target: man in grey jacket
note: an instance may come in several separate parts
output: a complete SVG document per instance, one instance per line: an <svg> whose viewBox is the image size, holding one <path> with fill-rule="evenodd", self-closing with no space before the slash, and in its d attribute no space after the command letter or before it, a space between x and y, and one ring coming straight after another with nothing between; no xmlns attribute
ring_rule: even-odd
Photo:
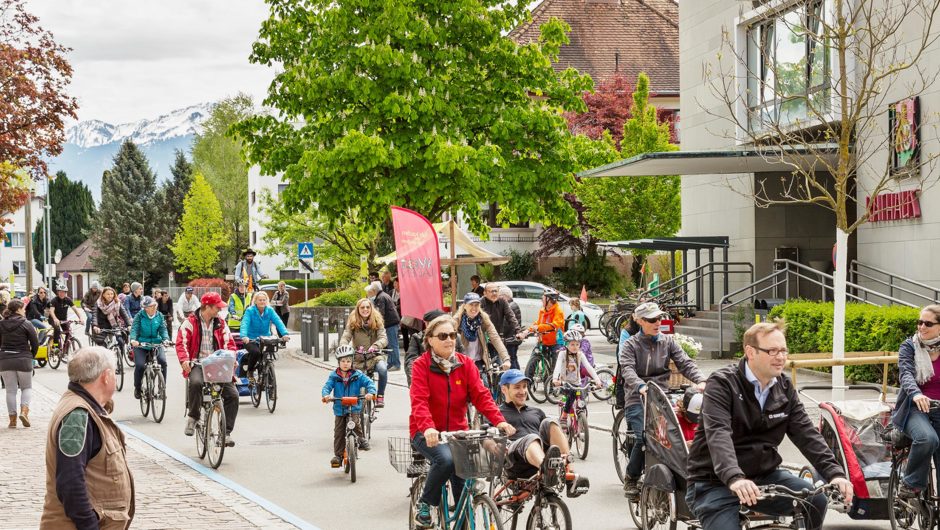
<svg viewBox="0 0 940 530"><path fill-rule="evenodd" d="M672 336L660 333L660 323L665 313L653 302L645 302L635 308L633 317L640 327L640 332L631 337L623 346L619 354L622 381L626 395L625 408L625 417L631 430L638 435L629 458L624 485L624 493L627 498L636 499L639 493L637 482L643 471L645 460L643 450L643 396L645 396L648 384L656 384L664 389L668 388L670 373L670 361L674 362L679 371L687 378L697 384L699 390L704 390L706 379L695 363L674 340Z"/></svg>
<svg viewBox="0 0 940 530"><path fill-rule="evenodd" d="M519 369L517 354L520 342L515 336L521 332L520 325L509 303L499 297L499 284L490 282L485 285L481 308L488 315L495 326L506 348L510 358L511 368ZM493 345L489 343L488 347L491 358L495 358L496 351Z"/></svg>

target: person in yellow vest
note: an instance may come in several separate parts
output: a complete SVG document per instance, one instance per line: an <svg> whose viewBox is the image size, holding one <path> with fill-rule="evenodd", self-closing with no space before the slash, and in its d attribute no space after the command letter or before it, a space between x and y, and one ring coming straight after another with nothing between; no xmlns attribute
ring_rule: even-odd
<svg viewBox="0 0 940 530"><path fill-rule="evenodd" d="M135 514L135 495L133 478L127 464L125 436L110 416L113 405L112 397L116 387L114 354L109 350L95 345L81 349L73 355L68 364L69 385L51 416L47 437L45 457L46 477L46 494L40 524L40 529L59 529L63 528L116 530L129 528Z"/></svg>
<svg viewBox="0 0 940 530"><path fill-rule="evenodd" d="M239 333L242 318L246 309L252 304L252 293L247 291L247 284L239 278L235 278L236 291L230 297L228 303L228 312L227 323L232 333Z"/></svg>

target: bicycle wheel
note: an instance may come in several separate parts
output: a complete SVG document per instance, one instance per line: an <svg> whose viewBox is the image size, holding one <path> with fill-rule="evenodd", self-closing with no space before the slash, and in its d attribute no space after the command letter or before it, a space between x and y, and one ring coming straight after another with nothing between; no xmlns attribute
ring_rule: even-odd
<svg viewBox="0 0 940 530"><path fill-rule="evenodd" d="M538 368L540 354L537 346L533 351L526 365L525 373L532 381L528 386L528 393L530 397L538 403L544 403L545 401L541 378L536 382L536 372Z"/></svg>
<svg viewBox="0 0 940 530"><path fill-rule="evenodd" d="M145 418L149 415L150 411L153 381L152 378L152 373L148 366L148 368L143 375L142 386L140 394L139 403L142 416Z"/></svg>
<svg viewBox="0 0 940 530"><path fill-rule="evenodd" d="M268 409L270 413L274 413L276 407L277 395L277 388L275 371L273 366L269 365L266 369L264 375L264 387L266 403Z"/></svg>
<svg viewBox="0 0 940 530"><path fill-rule="evenodd" d="M649 487L644 487L640 494L641 520L640 528L647 530L676 530L677 526L677 521L671 520L671 507L674 500L672 493L668 493Z"/></svg>
<svg viewBox="0 0 940 530"><path fill-rule="evenodd" d="M576 419L577 425L577 432L574 438L577 454L581 460L585 460L588 454L589 444L589 429L588 418L586 412L578 412Z"/></svg>
<svg viewBox="0 0 940 530"><path fill-rule="evenodd" d="M613 452L613 458L616 472L621 483L625 482L626 474L626 469L635 439L631 431L626 420L624 410L619 410L615 418L612 430Z"/></svg>
<svg viewBox="0 0 940 530"><path fill-rule="evenodd" d="M214 400L209 410L206 426L206 438L207 454L210 466L216 470L220 465L224 455L226 439L226 426L225 415L221 400Z"/></svg>
<svg viewBox="0 0 940 530"><path fill-rule="evenodd" d="M259 407L261 402L262 386L261 382L256 380L255 382L249 384L249 393L252 404L255 408Z"/></svg>
<svg viewBox="0 0 940 530"><path fill-rule="evenodd" d="M124 378L124 368L122 362L122 355L119 349L114 349L117 359L115 370L116 384L116 390L119 391L123 390Z"/></svg>
<svg viewBox="0 0 940 530"><path fill-rule="evenodd" d="M371 441L371 428L373 409L374 405L372 401L364 401L361 415L361 419L363 435L363 439L366 441Z"/></svg>
<svg viewBox="0 0 940 530"><path fill-rule="evenodd" d="M358 442L356 435L353 433L347 434L346 443L347 462L348 472L350 476L351 483L356 483L356 462L357 458Z"/></svg>
<svg viewBox="0 0 940 530"><path fill-rule="evenodd" d="M607 367L596 370L597 375L604 385L600 388L596 388L592 390L592 395L597 399L601 401L609 402L614 395L614 371Z"/></svg>
<svg viewBox="0 0 940 530"><path fill-rule="evenodd" d="M484 530L503 530L503 525L499 515L499 510L492 498L488 495L484 493L473 496L472 504L472 514L470 524L466 525L465 528L475 530L479 529Z"/></svg>
<svg viewBox="0 0 940 530"><path fill-rule="evenodd" d="M599 319L598 323L598 327L601 332L605 337L605 338L609 338L608 333L608 325L609 321L613 318L613 314L609 311L605 311Z"/></svg>
<svg viewBox="0 0 940 530"><path fill-rule="evenodd" d="M570 530L572 527L572 521L569 509L562 499L554 495L547 495L542 497L533 507L529 515L526 526L527 530L540 530L545 528L549 528L555 530Z"/></svg>
<svg viewBox="0 0 940 530"><path fill-rule="evenodd" d="M133 358L134 354L133 349L125 345L124 348L124 358L126 362L126 367L134 367L134 360Z"/></svg>
<svg viewBox="0 0 940 530"><path fill-rule="evenodd" d="M409 530L418 530L415 519L417 514L417 505L423 492L427 476L428 475L422 475L414 479L410 488L409 493L410 506L409 509Z"/></svg>
<svg viewBox="0 0 940 530"><path fill-rule="evenodd" d="M534 361L531 378L532 382L529 386L529 392L533 400L539 403L546 403L548 396L546 384L550 384L551 372L544 357L534 353L532 358L529 362L531 365Z"/></svg>
<svg viewBox="0 0 940 530"><path fill-rule="evenodd" d="M59 346L50 346L48 350L47 358L50 368L55 369L59 367L61 359L61 355Z"/></svg>
<svg viewBox="0 0 940 530"><path fill-rule="evenodd" d="M902 475L902 470L907 466L907 455L893 463L889 477L887 498L890 504L888 515L892 530L908 530L914 527L916 521L921 530L926 530L933 527L930 514L922 515L919 507L914 503L921 503L924 499L899 499L897 495Z"/></svg>
<svg viewBox="0 0 940 530"><path fill-rule="evenodd" d="M206 423L208 418L207 409L204 404L200 410L200 418L196 423L195 434L197 453L198 457L202 459L206 457L208 446L206 432L207 434Z"/></svg>
<svg viewBox="0 0 940 530"><path fill-rule="evenodd" d="M161 371L157 370L152 373L151 393L151 405L152 417L156 423L161 423L165 415L166 403L166 385L165 380Z"/></svg>
<svg viewBox="0 0 940 530"><path fill-rule="evenodd" d="M562 398L561 390L553 385L551 377L547 377L544 381L544 394L548 402L556 405L560 403Z"/></svg>

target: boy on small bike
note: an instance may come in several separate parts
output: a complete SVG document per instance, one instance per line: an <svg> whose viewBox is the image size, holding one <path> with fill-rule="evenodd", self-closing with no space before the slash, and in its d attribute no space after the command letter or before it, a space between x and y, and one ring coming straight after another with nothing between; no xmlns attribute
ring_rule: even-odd
<svg viewBox="0 0 940 530"><path fill-rule="evenodd" d="M553 386L560 387L565 382L575 386L582 386L582 371L586 372L588 376L598 388L604 387L603 383L599 378L594 368L581 350L582 333L576 330L570 330L564 334L565 350L558 354L553 375ZM564 429L566 426L567 415L572 412L572 408L576 399L576 390L565 390L566 399L564 409L560 417L560 423Z"/></svg>
<svg viewBox="0 0 940 530"><path fill-rule="evenodd" d="M330 403L333 398L352 397L359 396L364 388L365 398L371 400L377 392L376 386L372 379L362 372L353 368L353 357L356 351L349 345L338 346L335 353L338 363L338 368L330 374L322 389L321 395L323 403ZM335 418L334 427L334 456L331 460L331 468L337 468L341 466L346 446L345 430L347 421L351 418L356 424L355 432L360 441L359 448L363 450L370 450L369 443L363 439L361 411L362 407L361 403L351 407L347 416L342 403L333 401L333 410Z"/></svg>

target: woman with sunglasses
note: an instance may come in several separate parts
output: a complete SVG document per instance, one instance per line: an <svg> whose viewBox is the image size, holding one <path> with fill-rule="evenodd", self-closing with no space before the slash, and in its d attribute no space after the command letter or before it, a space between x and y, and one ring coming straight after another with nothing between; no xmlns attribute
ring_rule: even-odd
<svg viewBox="0 0 940 530"><path fill-rule="evenodd" d="M426 351L414 363L412 369L410 429L412 444L430 463L430 470L417 508L416 521L418 527L428 527L431 523L431 510L441 502L441 487L450 479L454 499L459 498L464 482L455 475L453 458L449 446L440 444L440 432L468 430L467 411L469 401L494 425L508 435L515 434L515 429L505 420L482 381L478 370L473 361L462 354L456 353L457 325L450 315L442 315L428 323L424 337Z"/></svg>
<svg viewBox="0 0 940 530"><path fill-rule="evenodd" d="M619 359L623 387L626 395L625 404L625 417L630 429L638 435L629 458L624 485L624 494L627 498L636 499L639 493L638 480L644 469L645 461L643 450L643 404L642 397L645 396L648 384L655 384L666 390L671 372L670 361L674 362L680 373L696 384L699 390L704 390L706 379L695 363L674 340L671 336L660 333L660 326L664 313L655 302L644 302L635 308L633 318L640 328L639 332L630 337L620 348Z"/></svg>
<svg viewBox="0 0 940 530"><path fill-rule="evenodd" d="M931 410L931 401L940 399L940 305L928 305L920 311L916 333L901 344L898 357L899 377L901 387L891 421L909 436L913 442L898 494L902 498L914 498L927 486L931 459L940 457L937 450L940 445L940 410Z"/></svg>

